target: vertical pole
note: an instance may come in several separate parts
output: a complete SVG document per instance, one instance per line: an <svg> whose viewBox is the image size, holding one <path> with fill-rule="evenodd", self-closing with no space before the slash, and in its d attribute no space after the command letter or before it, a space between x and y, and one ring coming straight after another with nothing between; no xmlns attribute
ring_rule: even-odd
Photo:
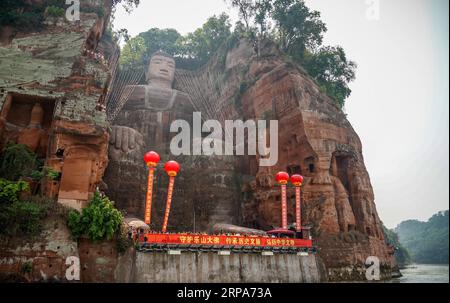
<svg viewBox="0 0 450 303"><path fill-rule="evenodd" d="M297 232L301 232L302 231L301 212L301 188L300 186L296 186L295 188L296 194L296 230Z"/></svg>
<svg viewBox="0 0 450 303"><path fill-rule="evenodd" d="M288 229L287 216L287 205L286 190L287 186L285 185L281 185L281 196L282 194L281 202L282 228L282 229L286 230Z"/></svg>
<svg viewBox="0 0 450 303"><path fill-rule="evenodd" d="M171 176L169 181L168 192L166 207L162 231L164 233L166 233L167 229L168 222L170 211L173 193L174 183L175 179L176 178Z"/></svg>
<svg viewBox="0 0 450 303"><path fill-rule="evenodd" d="M145 223L148 225L152 224L151 223L152 200L152 196L154 179L154 167L149 167L148 185L147 190L146 202L145 217Z"/></svg>

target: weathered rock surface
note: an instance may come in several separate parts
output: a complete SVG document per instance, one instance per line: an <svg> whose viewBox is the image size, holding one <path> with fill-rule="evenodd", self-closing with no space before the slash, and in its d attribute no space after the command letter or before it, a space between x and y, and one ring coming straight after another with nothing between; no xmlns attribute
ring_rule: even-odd
<svg viewBox="0 0 450 303"><path fill-rule="evenodd" d="M60 218L55 217L46 219L43 225L45 229L38 239L23 238L19 239L4 239L0 240L0 281L17 282L62 282L66 281L66 271L68 267L65 260L69 257L79 257L77 242L71 239L71 235L66 226L66 222Z"/></svg>
<svg viewBox="0 0 450 303"><path fill-rule="evenodd" d="M265 45L259 57L241 43L230 51L219 53L207 66L196 72L178 71L176 79L177 88L190 94L192 98L198 98L198 93L186 83L193 82L201 86L200 92L207 102L220 109L216 115L223 120L250 119L259 120L266 119L279 121L279 161L275 167L259 167L258 157L245 157L236 161L236 172L242 180L249 180L243 187L240 202L242 213L235 213L234 217L239 217L238 224L261 229L270 229L280 225L280 191L275 185L274 175L281 170L302 174L305 178L302 194L304 224L313 226L313 233L332 279L336 268L346 267L359 272L350 278L364 278L364 263L367 257L376 256L380 259L387 277L393 261L390 249L385 243L380 221L374 201L374 195L369 176L365 167L360 140L343 113L329 97L320 92L318 86L298 67L282 59L282 55L271 45ZM289 204L289 222L295 222L294 202ZM291 188L287 190L289 200L294 201L295 191ZM226 64L222 65L224 55ZM329 240L337 237L336 241Z"/></svg>
<svg viewBox="0 0 450 303"><path fill-rule="evenodd" d="M109 10L102 18L94 13L81 13L81 21L69 22L62 18L57 23L47 18L45 27L41 32L27 33L9 29L2 29L3 44L0 49L0 150L9 142L24 144L39 155L45 164L61 174L61 178L47 183L45 187L45 195L58 199L61 204L80 209L85 205L101 181L108 162L108 136L106 114L101 105L104 101L110 67L91 54L96 53L108 20ZM93 0L85 5L104 6L103 0Z"/></svg>

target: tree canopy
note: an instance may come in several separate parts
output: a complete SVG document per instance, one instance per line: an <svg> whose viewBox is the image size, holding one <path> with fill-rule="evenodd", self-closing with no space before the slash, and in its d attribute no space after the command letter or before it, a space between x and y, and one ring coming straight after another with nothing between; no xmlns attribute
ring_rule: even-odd
<svg viewBox="0 0 450 303"><path fill-rule="evenodd" d="M400 243L408 249L408 250L414 263L435 264L448 264L449 260L449 211L447 210L436 214L426 222L421 222L417 220L410 220L402 222L395 230L399 236Z"/></svg>
<svg viewBox="0 0 450 303"><path fill-rule="evenodd" d="M323 45L323 37L327 30L326 24L321 20L320 12L309 9L303 0L224 0L238 10L240 19L234 27L234 36L250 39L258 52L261 40L269 39L275 42L280 49L306 70L311 77L316 80L321 90L333 98L338 106L344 108L345 100L352 94L348 84L355 79L356 64L348 59L343 48L339 46L329 46ZM206 63L222 44L232 36L232 27L229 16L222 14L208 19L204 25L193 32L186 35L182 35L174 29L165 29L153 28L129 40L123 49L122 53L121 64L127 66L144 68L152 54L159 50L163 50L174 57L179 68L188 69L196 69Z"/></svg>
<svg viewBox="0 0 450 303"><path fill-rule="evenodd" d="M387 244L392 246L396 249L395 250L394 256L396 260L398 265L401 267L403 267L410 264L412 260L410 255L407 249L400 243L398 235L394 230L386 228L384 224L382 226L386 241Z"/></svg>
<svg viewBox="0 0 450 303"><path fill-rule="evenodd" d="M313 11L308 8L303 0L225 0L238 10L244 29L248 32L246 36L256 40L269 38L276 42L280 49L292 58L295 62L304 67L307 72L317 81L322 90L332 97L341 108L345 105L345 100L352 93L347 84L355 79L356 64L347 59L344 49L340 47L323 46L323 36L327 30L326 24L320 19L321 15L318 11ZM257 40L254 44L258 44Z"/></svg>
<svg viewBox="0 0 450 303"><path fill-rule="evenodd" d="M355 79L355 75L356 63L347 59L346 55L342 47L333 47L327 46L319 49L314 53L307 53L303 59L303 64L308 72L318 83L321 88L328 94L333 97L340 107L343 107L345 103L345 99L349 97L351 93L351 90L347 84Z"/></svg>
<svg viewBox="0 0 450 303"><path fill-rule="evenodd" d="M231 36L231 25L229 16L225 14L210 17L204 25L193 32L183 36L174 29L165 29L153 28L129 40L123 48L121 62L122 65L141 66L145 66L152 54L160 50L164 51L173 56L177 62L177 67L188 69L194 69L199 67L208 61L208 60L220 46L223 43Z"/></svg>

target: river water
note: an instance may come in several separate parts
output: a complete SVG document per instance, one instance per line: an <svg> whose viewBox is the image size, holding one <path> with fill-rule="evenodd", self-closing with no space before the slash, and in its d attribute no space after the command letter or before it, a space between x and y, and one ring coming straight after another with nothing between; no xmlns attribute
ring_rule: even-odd
<svg viewBox="0 0 450 303"><path fill-rule="evenodd" d="M449 265L431 265L419 264L415 264L409 266L401 271L403 277L392 281L394 283L449 283Z"/></svg>

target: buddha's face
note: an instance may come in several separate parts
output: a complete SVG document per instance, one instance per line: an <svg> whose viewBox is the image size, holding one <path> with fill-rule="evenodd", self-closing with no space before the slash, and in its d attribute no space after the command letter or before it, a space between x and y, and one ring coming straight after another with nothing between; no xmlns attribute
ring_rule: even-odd
<svg viewBox="0 0 450 303"><path fill-rule="evenodd" d="M148 71L148 79L149 83L154 82L167 85L171 87L174 80L175 70L175 63L174 59L165 56L159 55L154 55L151 59Z"/></svg>

